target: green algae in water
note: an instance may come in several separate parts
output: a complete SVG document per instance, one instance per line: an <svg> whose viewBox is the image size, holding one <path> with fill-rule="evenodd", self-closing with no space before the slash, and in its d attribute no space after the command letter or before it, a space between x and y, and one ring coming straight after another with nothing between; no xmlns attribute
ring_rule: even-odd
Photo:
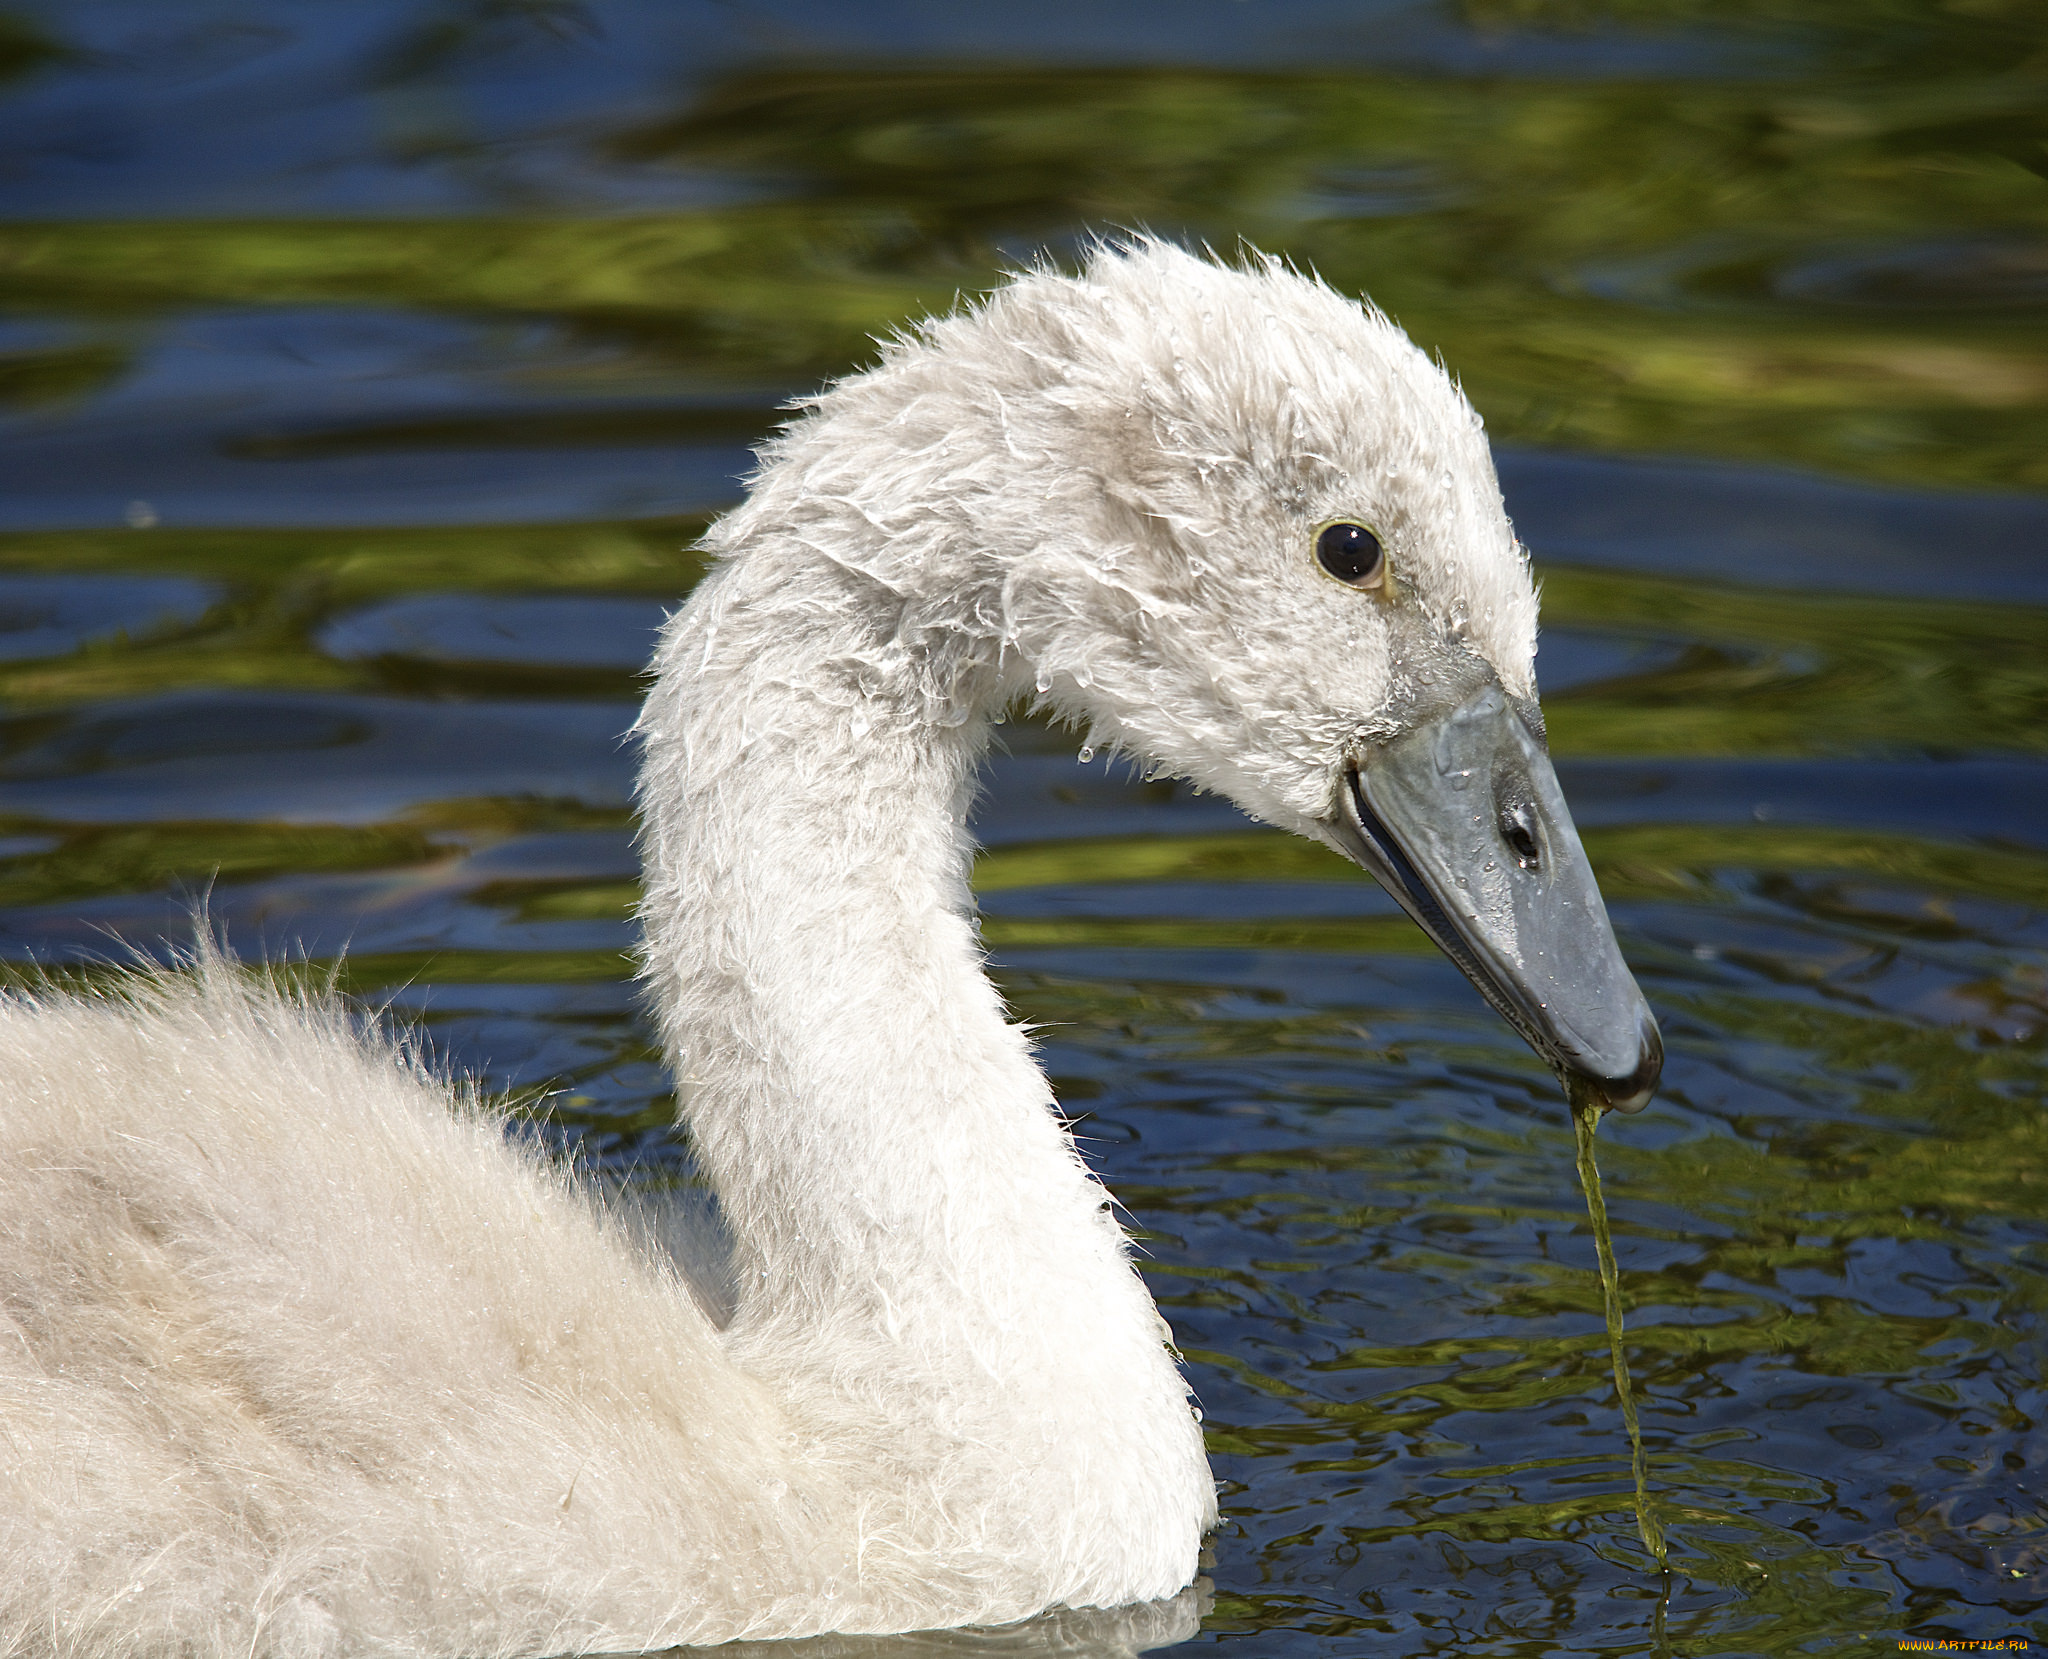
<svg viewBox="0 0 2048 1659"><path fill-rule="evenodd" d="M1635 1490L1635 1506L1640 1536L1661 1571L1669 1571L1664 1534L1653 1513L1647 1490L1645 1456L1623 1343L1623 1321L1618 1274L1594 1147L1599 1110L1592 1102L1572 1102L1578 1173L1593 1227L1616 1390L1628 1434Z"/></svg>

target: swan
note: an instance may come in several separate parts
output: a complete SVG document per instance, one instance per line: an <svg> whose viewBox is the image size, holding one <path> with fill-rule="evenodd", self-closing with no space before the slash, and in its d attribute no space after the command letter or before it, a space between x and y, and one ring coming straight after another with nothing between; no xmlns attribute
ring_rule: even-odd
<svg viewBox="0 0 2048 1659"><path fill-rule="evenodd" d="M34 987L0 1001L0 1645L26 1655L540 1654L957 1626L1168 1599L1189 1585L1217 1510L1196 1409L1105 1190L1078 1156L1030 1046L981 969L964 822L993 723L1021 701L1350 857L1379 879L1568 1085L1596 1107L1640 1108L1662 1064L1658 1031L1620 953L1547 756L1533 678L1537 601L1476 413L1387 317L1261 255L1234 266L1145 238L1097 248L1076 275L1040 269L884 345L878 365L816 395L763 450L743 502L707 533L715 567L662 632L640 719L644 971L694 1150L731 1233L732 1313L722 1325L643 1230L513 1139L474 1095L319 997L293 994L203 948L187 966L75 993Z"/></svg>

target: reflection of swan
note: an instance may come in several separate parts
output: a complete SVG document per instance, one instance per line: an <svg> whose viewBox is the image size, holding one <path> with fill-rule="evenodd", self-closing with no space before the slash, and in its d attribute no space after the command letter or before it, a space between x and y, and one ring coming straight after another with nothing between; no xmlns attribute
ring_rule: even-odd
<svg viewBox="0 0 2048 1659"><path fill-rule="evenodd" d="M221 962L116 995L11 1000L0 1012L0 1644L21 1652L534 1652L961 1624L1170 1596L1189 1583L1215 1507L1196 1416L1101 1188L1078 1161L1029 1049L979 968L962 821L992 719L1021 696L1365 863L1574 1087L1634 1107L1656 1079L1656 1035L1618 953L1542 747L1533 697L1534 598L1475 417L1446 379L1381 318L1271 265L1236 273L1151 244L1098 256L1082 279L1028 276L829 392L768 449L749 500L711 533L721 564L667 628L643 720L647 967L693 1140L733 1236L734 1315L721 1331L636 1236L335 1013L252 988Z"/></svg>

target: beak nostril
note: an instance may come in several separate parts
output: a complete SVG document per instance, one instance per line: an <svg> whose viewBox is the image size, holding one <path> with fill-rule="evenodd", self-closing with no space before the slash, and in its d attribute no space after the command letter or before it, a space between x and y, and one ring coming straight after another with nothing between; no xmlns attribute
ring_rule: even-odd
<svg viewBox="0 0 2048 1659"><path fill-rule="evenodd" d="M1533 869L1539 864L1540 850L1534 832L1533 817L1527 805L1519 804L1501 809L1499 828L1503 840L1514 854L1519 866L1524 869Z"/></svg>

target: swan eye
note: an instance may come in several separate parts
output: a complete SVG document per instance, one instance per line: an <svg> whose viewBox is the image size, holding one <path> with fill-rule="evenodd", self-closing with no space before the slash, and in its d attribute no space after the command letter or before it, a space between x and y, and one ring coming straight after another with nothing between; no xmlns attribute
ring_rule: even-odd
<svg viewBox="0 0 2048 1659"><path fill-rule="evenodd" d="M1315 545L1317 562L1324 572L1348 586L1361 589L1378 588L1385 574L1386 562L1383 546L1375 532L1363 525L1349 521L1337 521L1324 526L1318 533Z"/></svg>

